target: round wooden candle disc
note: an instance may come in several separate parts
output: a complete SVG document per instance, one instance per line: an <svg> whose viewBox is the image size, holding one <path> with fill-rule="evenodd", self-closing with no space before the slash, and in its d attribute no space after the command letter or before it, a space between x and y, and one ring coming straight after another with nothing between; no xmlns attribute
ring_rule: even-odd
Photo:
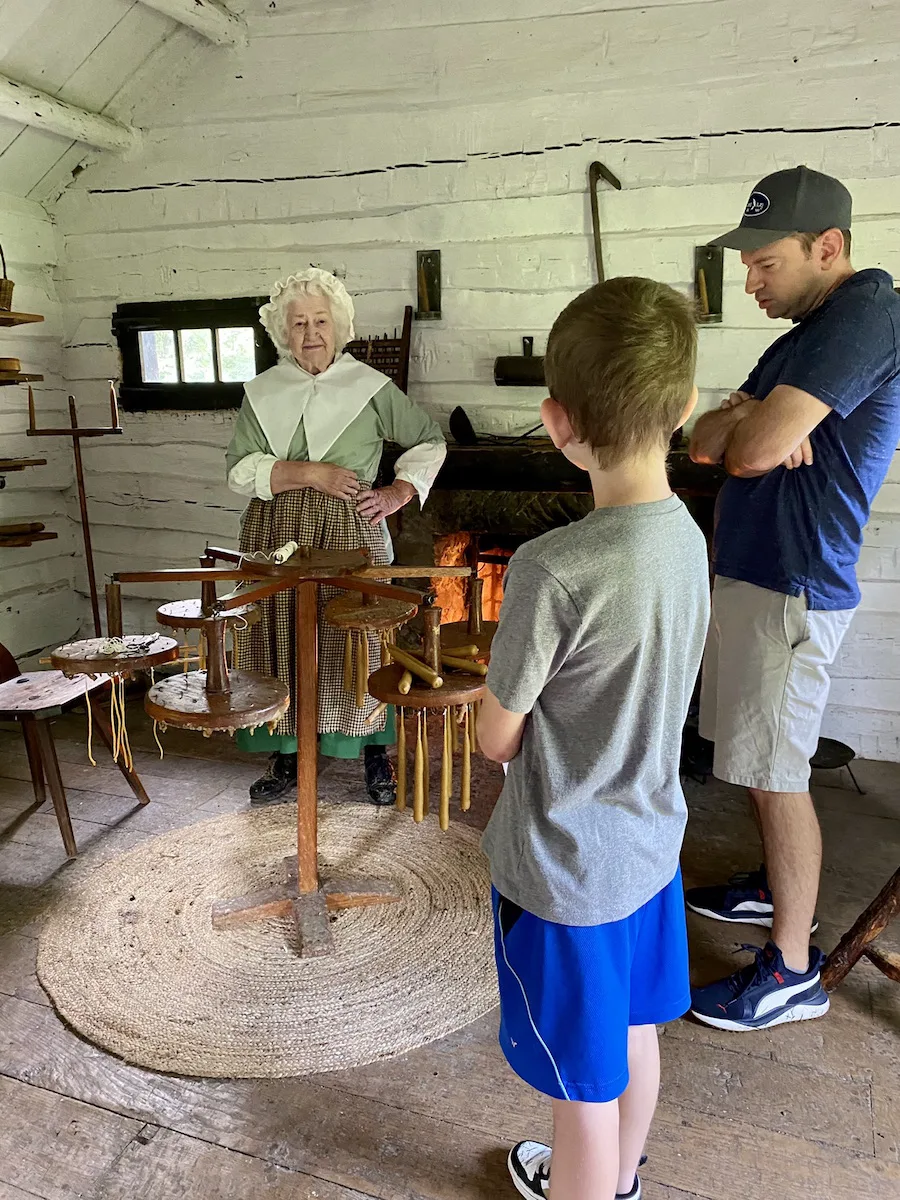
<svg viewBox="0 0 900 1200"><path fill-rule="evenodd" d="M368 686L369 694L379 701L409 709L439 709L472 703L482 698L486 689L486 678L454 672L443 674L444 682L440 688L434 689L418 680L414 680L409 692L405 694L398 691L398 685L404 670L399 664L392 664L378 670L369 677Z"/></svg>
<svg viewBox="0 0 900 1200"><path fill-rule="evenodd" d="M200 628L209 617L203 614L201 599L194 599L171 602L161 605L157 610L157 622L170 628L183 629ZM221 614L229 627L242 619L248 624L256 623L259 619L259 608L252 604L228 610Z"/></svg>
<svg viewBox="0 0 900 1200"><path fill-rule="evenodd" d="M498 625L497 622L483 622L482 631L478 634L473 634L468 631L467 621L446 624L441 626L441 644L443 652L452 654L454 647L473 645L478 645L480 653L479 657L484 657L490 654L492 641Z"/></svg>
<svg viewBox="0 0 900 1200"><path fill-rule="evenodd" d="M346 551L336 550L324 550L308 547L300 547L286 562L279 564L273 562L265 563L249 561L244 564L248 573L256 576L295 577L312 579L332 576L337 577L352 573L362 567L368 565L368 556L361 550Z"/></svg>
<svg viewBox="0 0 900 1200"><path fill-rule="evenodd" d="M129 675L135 671L148 670L176 660L179 654L178 641L155 633L154 635L126 635L121 639L94 638L68 643L56 649L51 655L51 664L66 675L89 674Z"/></svg>
<svg viewBox="0 0 900 1200"><path fill-rule="evenodd" d="M184 675L175 675L154 685L145 697L145 709L151 718L163 724L207 732L224 731L232 732L240 728L253 728L280 719L290 705L290 695L286 686L277 679L257 672L234 670L229 673L230 692L212 695L206 691L207 672L194 671Z"/></svg>
<svg viewBox="0 0 900 1200"><path fill-rule="evenodd" d="M417 605L405 601L373 596L370 603L364 603L364 597L358 593L350 592L328 601L323 612L327 623L339 629L378 632L394 629L411 619L417 613Z"/></svg>

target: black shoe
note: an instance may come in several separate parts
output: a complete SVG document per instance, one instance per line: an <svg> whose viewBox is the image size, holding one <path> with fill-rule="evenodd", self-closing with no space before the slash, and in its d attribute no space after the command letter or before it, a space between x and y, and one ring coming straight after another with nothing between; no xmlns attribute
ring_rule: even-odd
<svg viewBox="0 0 900 1200"><path fill-rule="evenodd" d="M264 775L249 787L250 803L255 806L260 806L289 801L292 797L288 794L297 785L297 755L277 752L270 757L269 765Z"/></svg>
<svg viewBox="0 0 900 1200"><path fill-rule="evenodd" d="M364 753L366 790L371 802L380 806L386 806L396 803L396 777L391 763L384 748L379 746L365 748Z"/></svg>

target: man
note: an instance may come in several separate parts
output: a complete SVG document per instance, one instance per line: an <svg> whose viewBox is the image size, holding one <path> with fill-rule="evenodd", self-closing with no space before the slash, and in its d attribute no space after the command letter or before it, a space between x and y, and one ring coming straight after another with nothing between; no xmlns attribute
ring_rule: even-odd
<svg viewBox="0 0 900 1200"><path fill-rule="evenodd" d="M722 463L730 475L719 496L714 546L713 612L702 678L700 733L715 742L714 773L719 778L748 788L761 834L766 864L721 886L689 890L688 907L714 919L772 927L771 939L753 962L722 981L694 990L691 1010L702 1022L726 1029L755 1029L824 1015L830 1003L820 981L821 951L810 946L821 865L821 835L807 783L829 689L828 667L834 660L860 598L855 569L871 502L883 481L900 436L900 299L883 270L854 271L850 261L851 196L841 182L802 166L770 175L754 189L739 227L716 241L739 251L747 272L746 289L771 319L790 318L795 326L768 349L739 391L696 422L690 452L695 462Z"/></svg>

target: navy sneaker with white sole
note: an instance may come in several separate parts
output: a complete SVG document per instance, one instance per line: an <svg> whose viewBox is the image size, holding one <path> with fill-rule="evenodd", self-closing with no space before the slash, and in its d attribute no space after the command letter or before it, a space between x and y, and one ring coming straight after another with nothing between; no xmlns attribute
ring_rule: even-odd
<svg viewBox="0 0 900 1200"><path fill-rule="evenodd" d="M803 974L787 968L778 947L770 941L764 948L746 945L740 948L754 953L754 961L724 979L692 991L691 1014L702 1023L725 1030L740 1031L767 1029L785 1023L814 1019L827 1013L831 1002L821 983L820 969L826 958L818 948L810 947L809 970Z"/></svg>
<svg viewBox="0 0 900 1200"><path fill-rule="evenodd" d="M729 923L755 925L771 929L773 922L773 901L764 864L758 870L736 874L730 878L728 884L688 889L685 894L686 905L691 911L715 920ZM814 917L810 932L815 932L819 925Z"/></svg>
<svg viewBox="0 0 900 1200"><path fill-rule="evenodd" d="M508 1155L508 1166L513 1183L520 1194L527 1197L545 1200L550 1194L550 1166L552 1153L551 1148L544 1144L532 1141L523 1141L514 1146ZM632 1190L626 1193L616 1195L616 1200L642 1200L642 1187L640 1179L636 1174ZM646 1156L642 1156L640 1166L646 1162Z"/></svg>

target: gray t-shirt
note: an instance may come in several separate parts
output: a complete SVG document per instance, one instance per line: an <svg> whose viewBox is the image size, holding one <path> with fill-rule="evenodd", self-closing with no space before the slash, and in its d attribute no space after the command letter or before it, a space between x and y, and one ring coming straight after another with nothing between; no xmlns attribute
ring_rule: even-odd
<svg viewBox="0 0 900 1200"><path fill-rule="evenodd" d="M580 521L552 531L522 547L511 559L487 683L505 710L528 714L520 753L510 762L506 783L482 841L498 892L543 919L570 925L595 925L627 918L667 885L676 873L687 815L679 774L681 733L700 663L710 613L706 541L682 502L674 496L658 502L596 510Z"/></svg>

